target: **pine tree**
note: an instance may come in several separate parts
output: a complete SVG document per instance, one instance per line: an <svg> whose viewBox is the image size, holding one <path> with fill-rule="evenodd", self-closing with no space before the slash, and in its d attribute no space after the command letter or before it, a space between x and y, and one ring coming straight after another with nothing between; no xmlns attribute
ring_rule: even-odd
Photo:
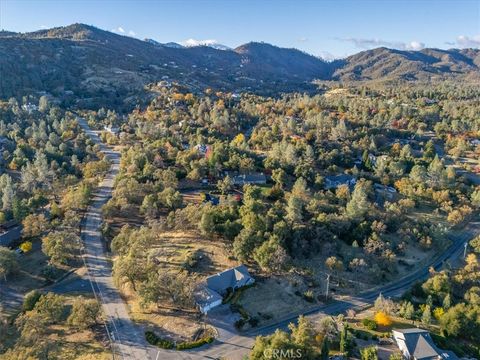
<svg viewBox="0 0 480 360"><path fill-rule="evenodd" d="M450 294L447 294L444 299L442 305L442 307L446 310L448 310L451 306L451 298Z"/></svg>
<svg viewBox="0 0 480 360"><path fill-rule="evenodd" d="M415 310L413 305L411 302L407 302L405 305L404 313L403 316L405 319L412 320L414 316L415 312Z"/></svg>
<svg viewBox="0 0 480 360"><path fill-rule="evenodd" d="M431 311L431 307L428 305L426 305L424 310L422 316L421 320L423 324L428 325L431 323L431 316L432 318Z"/></svg>
<svg viewBox="0 0 480 360"><path fill-rule="evenodd" d="M348 354L349 349L348 330L348 324L345 323L343 329L341 333L340 342L340 351L345 354Z"/></svg>
<svg viewBox="0 0 480 360"><path fill-rule="evenodd" d="M368 199L367 188L366 190L367 184L364 182L360 182L356 184L356 185L352 194L351 199L348 203L346 207L346 211L348 216L352 218L362 218L367 212L370 206Z"/></svg>
<svg viewBox="0 0 480 360"><path fill-rule="evenodd" d="M320 358L322 360L328 360L329 358L329 344L328 339L326 336L323 341L321 349Z"/></svg>
<svg viewBox="0 0 480 360"><path fill-rule="evenodd" d="M427 305L431 308L433 305L433 299L431 295L428 295L428 296L426 300L426 305Z"/></svg>

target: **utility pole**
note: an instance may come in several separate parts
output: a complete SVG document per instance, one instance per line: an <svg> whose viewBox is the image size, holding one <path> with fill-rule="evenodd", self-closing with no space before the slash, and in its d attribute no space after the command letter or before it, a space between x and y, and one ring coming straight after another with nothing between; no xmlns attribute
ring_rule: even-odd
<svg viewBox="0 0 480 360"><path fill-rule="evenodd" d="M326 300L328 300L329 289L330 277L332 275L328 274L327 275L326 293Z"/></svg>

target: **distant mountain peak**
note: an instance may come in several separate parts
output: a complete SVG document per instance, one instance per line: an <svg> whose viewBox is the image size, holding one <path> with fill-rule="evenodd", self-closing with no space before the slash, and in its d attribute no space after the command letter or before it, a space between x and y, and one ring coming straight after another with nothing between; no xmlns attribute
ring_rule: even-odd
<svg viewBox="0 0 480 360"><path fill-rule="evenodd" d="M167 42L169 43L165 43L161 45L171 48L184 48L184 46L178 43L174 42Z"/></svg>
<svg viewBox="0 0 480 360"><path fill-rule="evenodd" d="M181 43L184 47L199 47L203 46L213 48L219 50L232 50L231 48L225 45L218 43L217 40L212 39L202 40L196 40L191 38L191 39L186 40Z"/></svg>
<svg viewBox="0 0 480 360"><path fill-rule="evenodd" d="M199 41L193 40L187 43L188 47L172 42L164 44L152 39L142 40L78 23L67 26L41 30L29 33L0 32L0 67L3 71L0 98L27 95L37 91L46 91L61 97L65 88L85 96L85 104L103 104L106 98L120 99L120 95L135 95L144 90L145 85L164 79L187 84L196 89L215 88L238 92L245 90L254 92L274 94L284 91L315 91L314 80L364 81L405 80L431 80L458 77L462 79L480 79L480 49L424 49L417 51L388 49L384 47L360 52L343 59L326 61L297 49L283 48L263 42L250 42L232 50L212 40ZM231 51L219 51L211 48L219 49Z"/></svg>

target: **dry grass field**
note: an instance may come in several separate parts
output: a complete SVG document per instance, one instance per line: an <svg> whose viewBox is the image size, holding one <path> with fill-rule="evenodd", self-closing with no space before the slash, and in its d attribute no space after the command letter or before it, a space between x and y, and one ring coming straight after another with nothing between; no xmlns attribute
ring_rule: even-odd
<svg viewBox="0 0 480 360"><path fill-rule="evenodd" d="M172 271L178 271L189 270L191 281L195 283L201 282L203 278L239 264L229 258L229 251L222 242L205 239L193 232L167 231L158 236L157 241L151 248L150 252L156 259L159 266ZM141 306L138 296L131 288L123 287L122 294L127 302L132 318L147 328L154 330L157 335L176 341L193 340L204 327L203 319L197 311L185 311L174 309L167 305L158 307L154 305L145 307Z"/></svg>
<svg viewBox="0 0 480 360"><path fill-rule="evenodd" d="M264 325L274 322L291 314L295 314L304 311L310 307L318 305L322 302L317 298L319 294L315 291L313 292L315 298L313 302L307 301L303 294L309 290L309 286L301 276L288 274L281 277L273 277L257 280L256 285L243 291L237 302L252 317L256 317Z"/></svg>

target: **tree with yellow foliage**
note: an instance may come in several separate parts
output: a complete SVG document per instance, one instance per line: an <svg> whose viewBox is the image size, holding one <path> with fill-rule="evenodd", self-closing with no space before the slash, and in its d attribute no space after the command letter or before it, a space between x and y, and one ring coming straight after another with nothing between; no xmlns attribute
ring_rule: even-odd
<svg viewBox="0 0 480 360"><path fill-rule="evenodd" d="M19 246L21 250L25 253L29 252L30 250L31 252L32 246L32 242L28 241L23 242L20 246Z"/></svg>
<svg viewBox="0 0 480 360"><path fill-rule="evenodd" d="M377 325L387 327L392 325L392 321L390 317L385 313L380 311L376 313L374 319L377 324Z"/></svg>
<svg viewBox="0 0 480 360"><path fill-rule="evenodd" d="M231 145L234 146L238 147L243 145L245 142L245 137L243 133L239 133L239 134L235 136L235 138L231 141Z"/></svg>

